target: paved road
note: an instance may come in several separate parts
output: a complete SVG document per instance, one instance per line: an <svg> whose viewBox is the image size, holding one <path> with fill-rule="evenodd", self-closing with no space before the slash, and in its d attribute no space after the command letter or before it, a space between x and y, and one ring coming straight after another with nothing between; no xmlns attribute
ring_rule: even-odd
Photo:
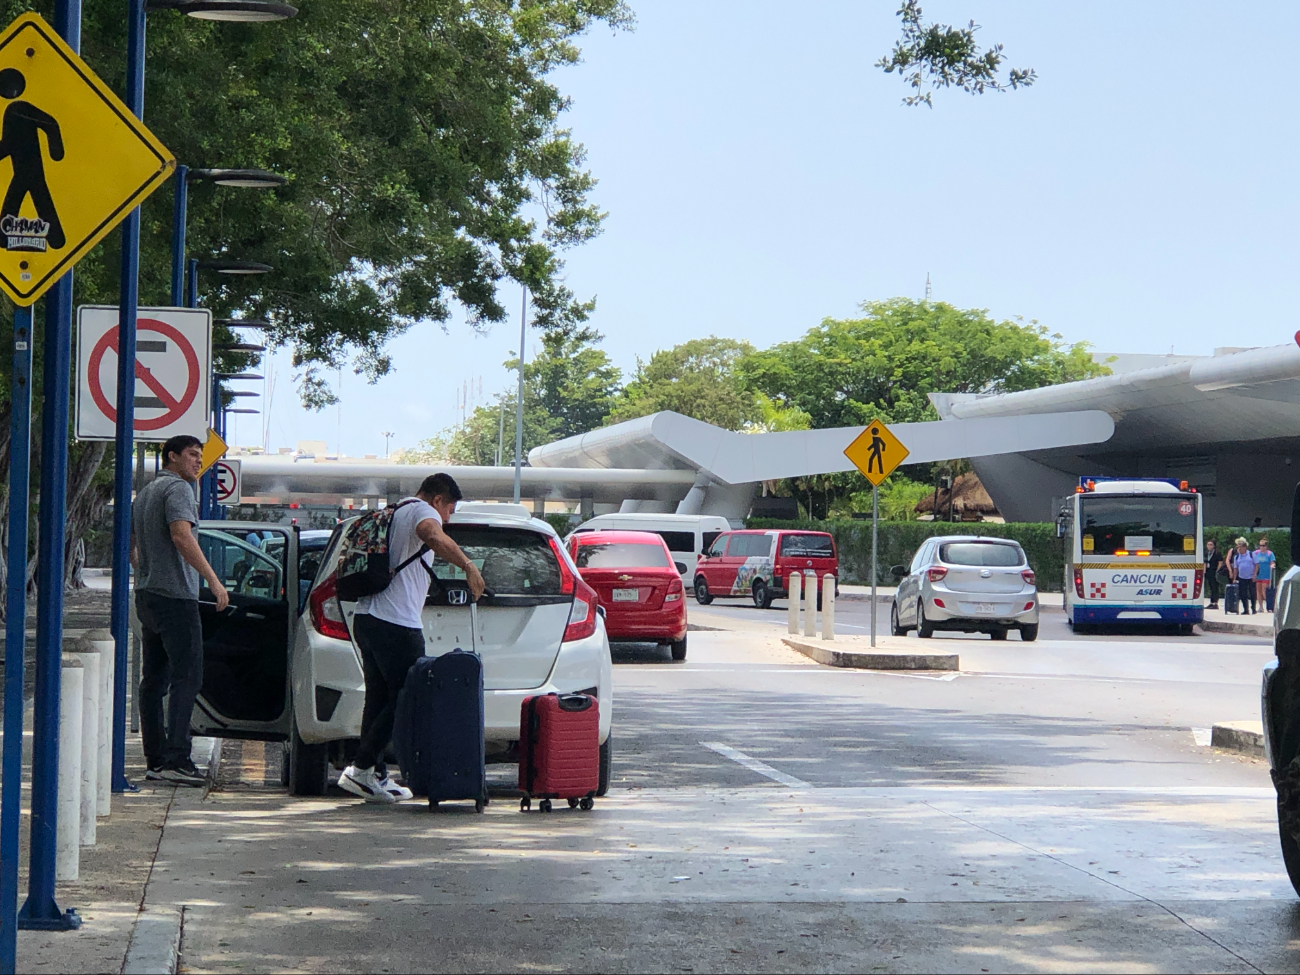
<svg viewBox="0 0 1300 975"><path fill-rule="evenodd" d="M738 629L692 632L688 661L675 665L659 647L616 650L616 786L595 811L521 815L503 793L482 818L458 809L431 815L419 803L386 810L335 798L306 802L285 798L255 759L240 758L240 783L208 797L181 796L164 835L148 896L149 905L186 904L184 962L194 972L244 969L442 971L538 969L705 971L1295 970L1300 967L1300 912L1277 853L1271 788L1263 764L1198 745L1194 728L1255 714L1258 670L1270 655L1265 642L1230 638L1073 637L1049 615L1036 645L950 636L963 658L957 675L858 673L819 667L773 639L783 613L692 607L694 622Z"/></svg>

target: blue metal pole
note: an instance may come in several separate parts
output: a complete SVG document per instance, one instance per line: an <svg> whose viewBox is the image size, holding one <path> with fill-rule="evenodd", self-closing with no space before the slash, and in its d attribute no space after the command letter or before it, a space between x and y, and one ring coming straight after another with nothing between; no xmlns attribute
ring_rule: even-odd
<svg viewBox="0 0 1300 975"><path fill-rule="evenodd" d="M14 316L11 433L9 472L9 515L6 600L3 770L0 782L0 972L10 975L16 971L17 904L24 702L23 691L26 615L26 565L27 561L32 342L32 308L16 308Z"/></svg>
<svg viewBox="0 0 1300 975"><path fill-rule="evenodd" d="M215 517L215 472L208 472L199 481L199 502L200 518L211 519ZM198 308L198 259L189 259L187 269L188 284L187 305L191 308ZM216 429L216 414L219 408L218 400L219 387L214 368L211 380L212 413L210 417L212 428Z"/></svg>
<svg viewBox="0 0 1300 975"><path fill-rule="evenodd" d="M131 531L132 475L131 466L134 443L134 405L140 223L140 212L138 206L124 219L123 229L118 346L119 359L115 448L111 626L115 642L115 672L112 757L112 788L114 792L135 791L125 775L126 696L128 673L129 623L129 554ZM128 0L127 94L128 106L137 118L142 118L144 105L145 0Z"/></svg>
<svg viewBox="0 0 1300 975"><path fill-rule="evenodd" d="M187 271L188 289L187 306L191 308L198 308L197 284L198 259L190 259L188 262Z"/></svg>
<svg viewBox="0 0 1300 975"><path fill-rule="evenodd" d="M188 192L188 166L178 165L175 176L175 194L173 228L172 259L171 303L174 307L181 307L184 303L186 232Z"/></svg>

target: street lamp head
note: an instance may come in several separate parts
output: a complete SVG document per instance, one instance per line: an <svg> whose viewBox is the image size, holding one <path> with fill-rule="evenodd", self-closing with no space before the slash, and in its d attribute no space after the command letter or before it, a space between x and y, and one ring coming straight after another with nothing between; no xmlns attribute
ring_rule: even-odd
<svg viewBox="0 0 1300 975"><path fill-rule="evenodd" d="M172 0L174 2L163 4L194 18L216 21L254 23L284 20L294 17L298 11L295 6L275 0Z"/></svg>
<svg viewBox="0 0 1300 975"><path fill-rule="evenodd" d="M224 186L247 188L269 189L287 184L287 177L264 170L252 168L217 168L215 169L190 169L187 174L187 179L191 181L205 180Z"/></svg>
<svg viewBox="0 0 1300 975"><path fill-rule="evenodd" d="M201 260L197 262L198 269L213 271L224 274L235 275L251 275L267 273L275 269L271 266L260 262L232 260Z"/></svg>
<svg viewBox="0 0 1300 975"><path fill-rule="evenodd" d="M249 328L261 330L269 329L272 325L269 321L261 319L234 319L226 318L224 319L216 319L214 324L226 328Z"/></svg>

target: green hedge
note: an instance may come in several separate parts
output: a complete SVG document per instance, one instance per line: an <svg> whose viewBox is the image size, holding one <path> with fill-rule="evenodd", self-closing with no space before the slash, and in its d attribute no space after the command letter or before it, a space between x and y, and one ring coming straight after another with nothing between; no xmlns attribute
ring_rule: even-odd
<svg viewBox="0 0 1300 975"><path fill-rule="evenodd" d="M1063 581L1063 544L1056 536L1056 526L1051 523L962 523L909 521L905 522L880 522L879 527L879 553L877 585L892 585L896 582L889 570L892 565L909 563L925 540L933 536L960 534L1013 539L1020 543L1036 575L1039 591L1060 592ZM871 524L869 520L783 521L768 519L750 519L746 525L751 528L792 528L828 531L835 537L840 559L842 581L851 584L870 585L871 545ZM1261 533L1238 528L1213 526L1205 528L1205 539L1214 538L1221 552L1234 537L1248 537L1252 550L1260 535L1268 535L1271 550L1277 555L1279 575L1290 567L1290 532L1284 529L1274 529Z"/></svg>

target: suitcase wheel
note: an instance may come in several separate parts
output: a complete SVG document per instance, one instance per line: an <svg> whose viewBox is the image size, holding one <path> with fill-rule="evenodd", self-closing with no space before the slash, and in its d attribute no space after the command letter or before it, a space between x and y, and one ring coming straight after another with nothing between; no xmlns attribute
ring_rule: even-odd
<svg viewBox="0 0 1300 975"><path fill-rule="evenodd" d="M531 799L528 797L523 797L520 802L520 812L527 812L531 807Z"/></svg>
<svg viewBox="0 0 1300 975"><path fill-rule="evenodd" d="M567 801L570 809L577 808L579 804L579 798L569 798Z"/></svg>
<svg viewBox="0 0 1300 975"><path fill-rule="evenodd" d="M552 810L552 804L550 799L542 799L539 804L539 811L543 813L550 813Z"/></svg>
<svg viewBox="0 0 1300 975"><path fill-rule="evenodd" d="M580 806L583 811L590 811L594 806L594 800L589 797L585 797L580 800Z"/></svg>
<svg viewBox="0 0 1300 975"><path fill-rule="evenodd" d="M486 805L486 801L480 798L475 800L475 813L483 813Z"/></svg>

